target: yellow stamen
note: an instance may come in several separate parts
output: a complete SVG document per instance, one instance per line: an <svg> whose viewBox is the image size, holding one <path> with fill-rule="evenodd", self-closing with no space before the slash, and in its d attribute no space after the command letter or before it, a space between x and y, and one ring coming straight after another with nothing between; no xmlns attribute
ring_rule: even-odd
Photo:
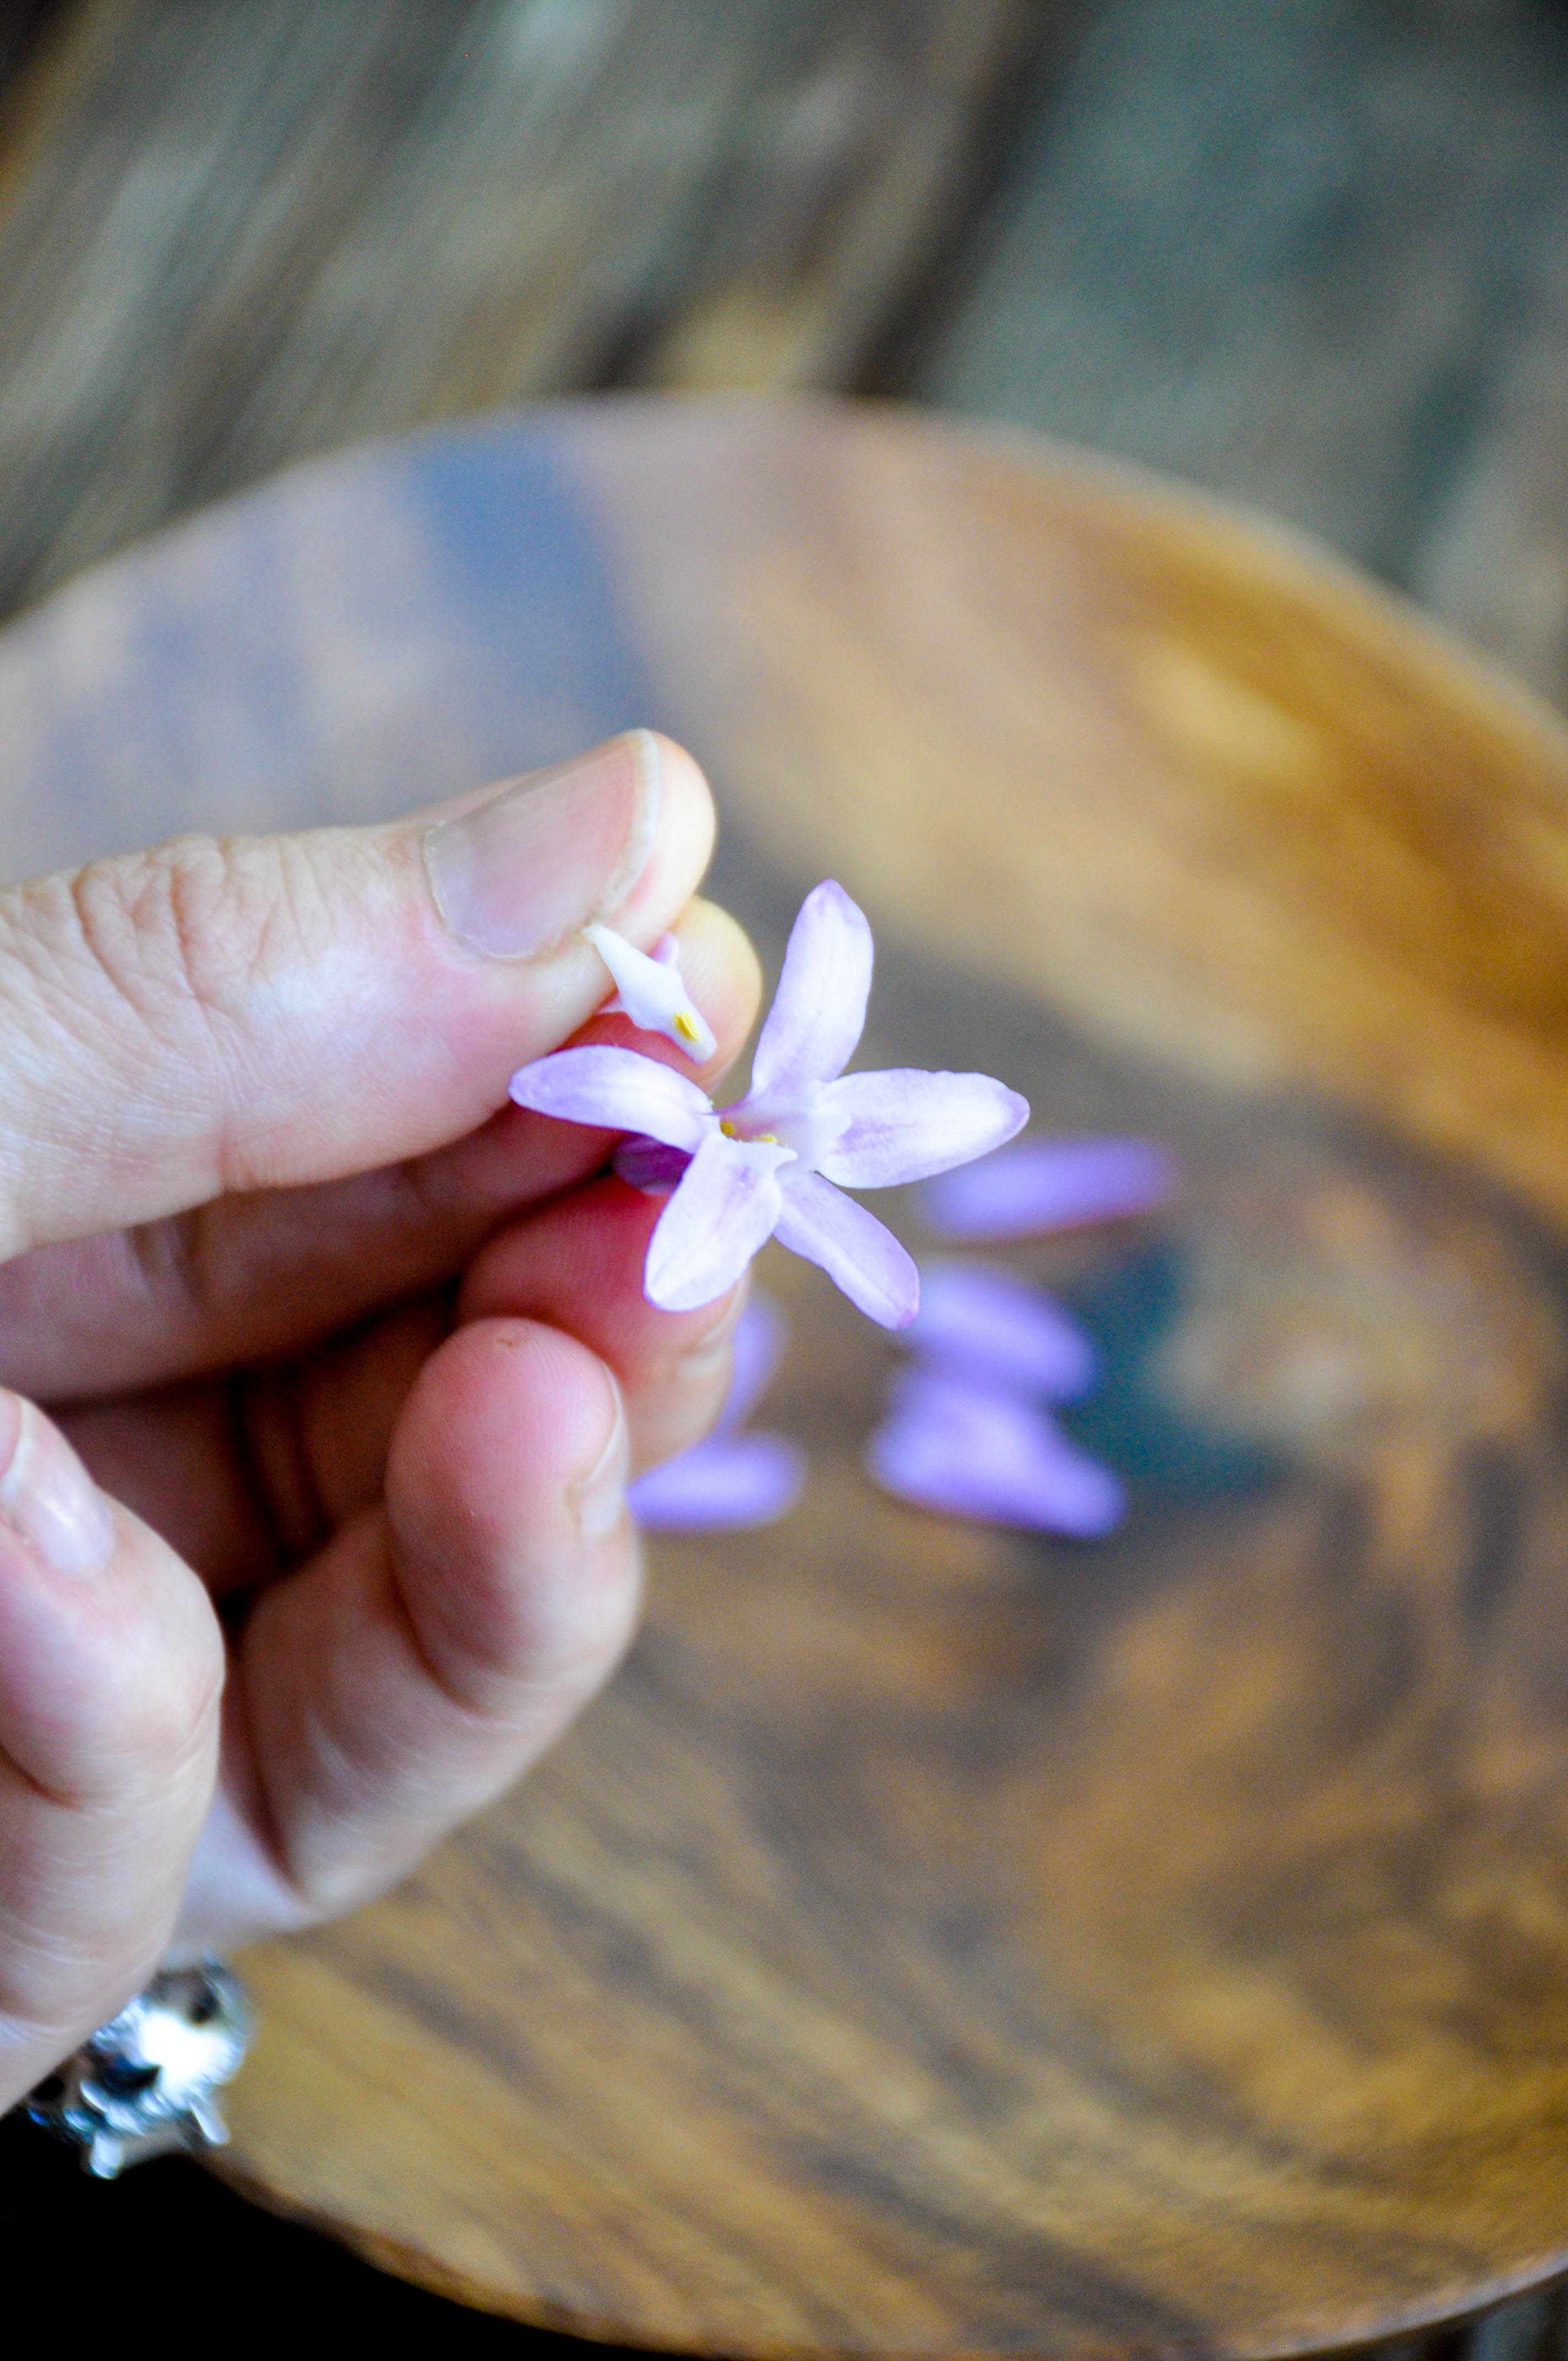
<svg viewBox="0 0 1568 2361"><path fill-rule="evenodd" d="M699 1042L700 1036L696 1023L691 1013L685 1010L678 1010L674 1013L673 1021L675 1030L688 1042L695 1044Z"/></svg>
<svg viewBox="0 0 1568 2361"><path fill-rule="evenodd" d="M728 1119L721 1119L719 1126L722 1134L731 1139L736 1139L738 1136L734 1125Z"/></svg>

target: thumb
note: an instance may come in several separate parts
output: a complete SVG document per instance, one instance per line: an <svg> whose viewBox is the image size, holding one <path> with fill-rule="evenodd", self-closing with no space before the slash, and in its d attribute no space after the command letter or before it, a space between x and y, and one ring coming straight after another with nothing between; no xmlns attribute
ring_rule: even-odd
<svg viewBox="0 0 1568 2361"><path fill-rule="evenodd" d="M510 1071L568 1038L609 992L603 965L577 929L599 917L646 944L675 921L697 884L712 846L712 805L700 771L677 746L638 730L559 766L387 826L222 841L196 836L0 893L0 1255L176 1213L225 1191L321 1180L418 1155L473 1128L502 1104Z"/></svg>

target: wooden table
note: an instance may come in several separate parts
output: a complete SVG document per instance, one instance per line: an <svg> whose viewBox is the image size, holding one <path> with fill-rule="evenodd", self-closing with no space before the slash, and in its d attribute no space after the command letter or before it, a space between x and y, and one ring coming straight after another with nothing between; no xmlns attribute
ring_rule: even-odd
<svg viewBox="0 0 1568 2361"><path fill-rule="evenodd" d="M1012 1256L1071 1295L1106 1345L1109 1376L1082 1428L1134 1484L1125 1531L1093 1548L1040 1543L924 1517L875 1496L858 1463L894 1351L799 1264L769 1268L797 1331L769 1417L806 1439L813 1477L795 1517L766 1534L657 1546L647 1629L625 1674L533 1778L376 1909L247 1960L263 2030L234 2103L236 2181L409 2276L498 2311L612 2339L730 2353L1285 2353L1386 2336L1474 2310L1568 2265L1568 1453L1563 1446L1568 1108L1568 741L1552 719L1358 580L1250 522L1055 451L861 410L616 403L569 408L342 456L290 476L80 582L0 642L0 827L8 864L37 867L177 829L369 817L548 758L629 721L658 720L709 764L725 819L718 884L773 959L801 889L833 873L869 907L881 946L867 1061L984 1065L1029 1092L1044 1128L1151 1130L1176 1145L1187 1183L1168 1219Z"/></svg>

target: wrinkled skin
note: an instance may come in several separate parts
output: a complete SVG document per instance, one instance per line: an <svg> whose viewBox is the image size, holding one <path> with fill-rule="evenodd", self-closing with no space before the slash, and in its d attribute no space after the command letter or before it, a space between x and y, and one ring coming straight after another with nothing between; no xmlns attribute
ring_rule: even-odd
<svg viewBox="0 0 1568 2361"><path fill-rule="evenodd" d="M636 1620L640 1560L624 1482L702 1435L723 1400L739 1289L685 1316L652 1311L640 1283L656 1205L604 1171L609 1136L503 1106L510 1071L568 1041L630 1043L626 1019L592 1016L609 989L602 964L574 927L526 956L498 955L464 933L426 872L426 814L395 826L219 846L194 840L0 896L0 2105L27 2089L144 1982L159 1961L342 1911L398 1879L445 1829L512 1783L614 1667ZM665 745L656 815L609 906L616 927L641 949L674 929L685 974L718 1041L696 1080L710 1085L741 1046L757 1003L756 962L731 921L693 896L711 848L711 802L690 759ZM484 873L485 925L507 880ZM609 810L606 862L627 829Z"/></svg>

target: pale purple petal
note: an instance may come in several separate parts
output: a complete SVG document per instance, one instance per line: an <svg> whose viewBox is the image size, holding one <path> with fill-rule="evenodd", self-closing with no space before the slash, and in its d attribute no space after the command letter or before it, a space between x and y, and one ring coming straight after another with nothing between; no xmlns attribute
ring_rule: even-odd
<svg viewBox="0 0 1568 2361"><path fill-rule="evenodd" d="M1168 1152L1152 1141L1132 1138L1091 1138L1025 1141L961 1172L949 1173L924 1193L923 1211L934 1227L954 1236L983 1238L1022 1236L1146 1211L1167 1200L1177 1186L1178 1173Z"/></svg>
<svg viewBox="0 0 1568 2361"><path fill-rule="evenodd" d="M635 1480L628 1497L635 1515L643 1525L656 1531L712 1531L743 1529L773 1521L788 1511L799 1495L806 1475L804 1455L784 1437L766 1433L742 1436L715 1435Z"/></svg>
<svg viewBox="0 0 1568 2361"><path fill-rule="evenodd" d="M1050 1400L1072 1400L1089 1390L1097 1374L1097 1355L1089 1338L1060 1305L1043 1290L1006 1269L978 1264L930 1263L922 1265L920 1309L905 1337L923 1362L1014 1385Z"/></svg>
<svg viewBox="0 0 1568 2361"><path fill-rule="evenodd" d="M678 1184L691 1162L690 1152L639 1134L623 1138L610 1156L611 1167L618 1176L631 1186L647 1194L667 1197Z"/></svg>
<svg viewBox="0 0 1568 2361"><path fill-rule="evenodd" d="M774 1161L714 1130L697 1150L653 1231L645 1265L644 1291L649 1301L661 1309L673 1312L696 1309L717 1299L736 1283L779 1221L782 1202Z"/></svg>
<svg viewBox="0 0 1568 2361"><path fill-rule="evenodd" d="M818 1265L863 1313L889 1329L907 1326L919 1306L919 1279L914 1261L894 1235L862 1207L817 1175L788 1167L781 1177L782 1208L775 1229L780 1244Z"/></svg>
<svg viewBox="0 0 1568 2361"><path fill-rule="evenodd" d="M848 1115L848 1126L833 1147L821 1156L818 1168L826 1179L844 1187L884 1187L921 1180L984 1156L1014 1137L1028 1120L1028 1102L986 1074L890 1070L846 1076L824 1088L817 1105L824 1119Z"/></svg>
<svg viewBox="0 0 1568 2361"><path fill-rule="evenodd" d="M1006 1392L923 1377L898 1389L891 1416L872 1437L865 1455L869 1472L884 1488L919 1506L989 1522L1091 1538L1107 1532L1124 1514L1124 1495L1112 1473L1076 1449L1041 1411Z"/></svg>
<svg viewBox="0 0 1568 2361"><path fill-rule="evenodd" d="M839 1075L859 1041L863 1027L872 972L873 947L869 923L858 906L836 882L825 881L807 896L797 916L789 939L778 989L754 1053L750 1098L762 1099L805 1082L830 1080Z"/></svg>
<svg viewBox="0 0 1568 2361"><path fill-rule="evenodd" d="M696 1083L660 1061L626 1048L590 1046L554 1053L521 1069L510 1081L510 1095L516 1104L542 1114L601 1128L648 1135L671 1146L694 1152L715 1126L709 1100Z"/></svg>
<svg viewBox="0 0 1568 2361"><path fill-rule="evenodd" d="M757 1290L749 1297L732 1337L733 1367L729 1389L715 1431L727 1434L739 1428L765 1390L788 1348L789 1328L784 1313L772 1298Z"/></svg>

